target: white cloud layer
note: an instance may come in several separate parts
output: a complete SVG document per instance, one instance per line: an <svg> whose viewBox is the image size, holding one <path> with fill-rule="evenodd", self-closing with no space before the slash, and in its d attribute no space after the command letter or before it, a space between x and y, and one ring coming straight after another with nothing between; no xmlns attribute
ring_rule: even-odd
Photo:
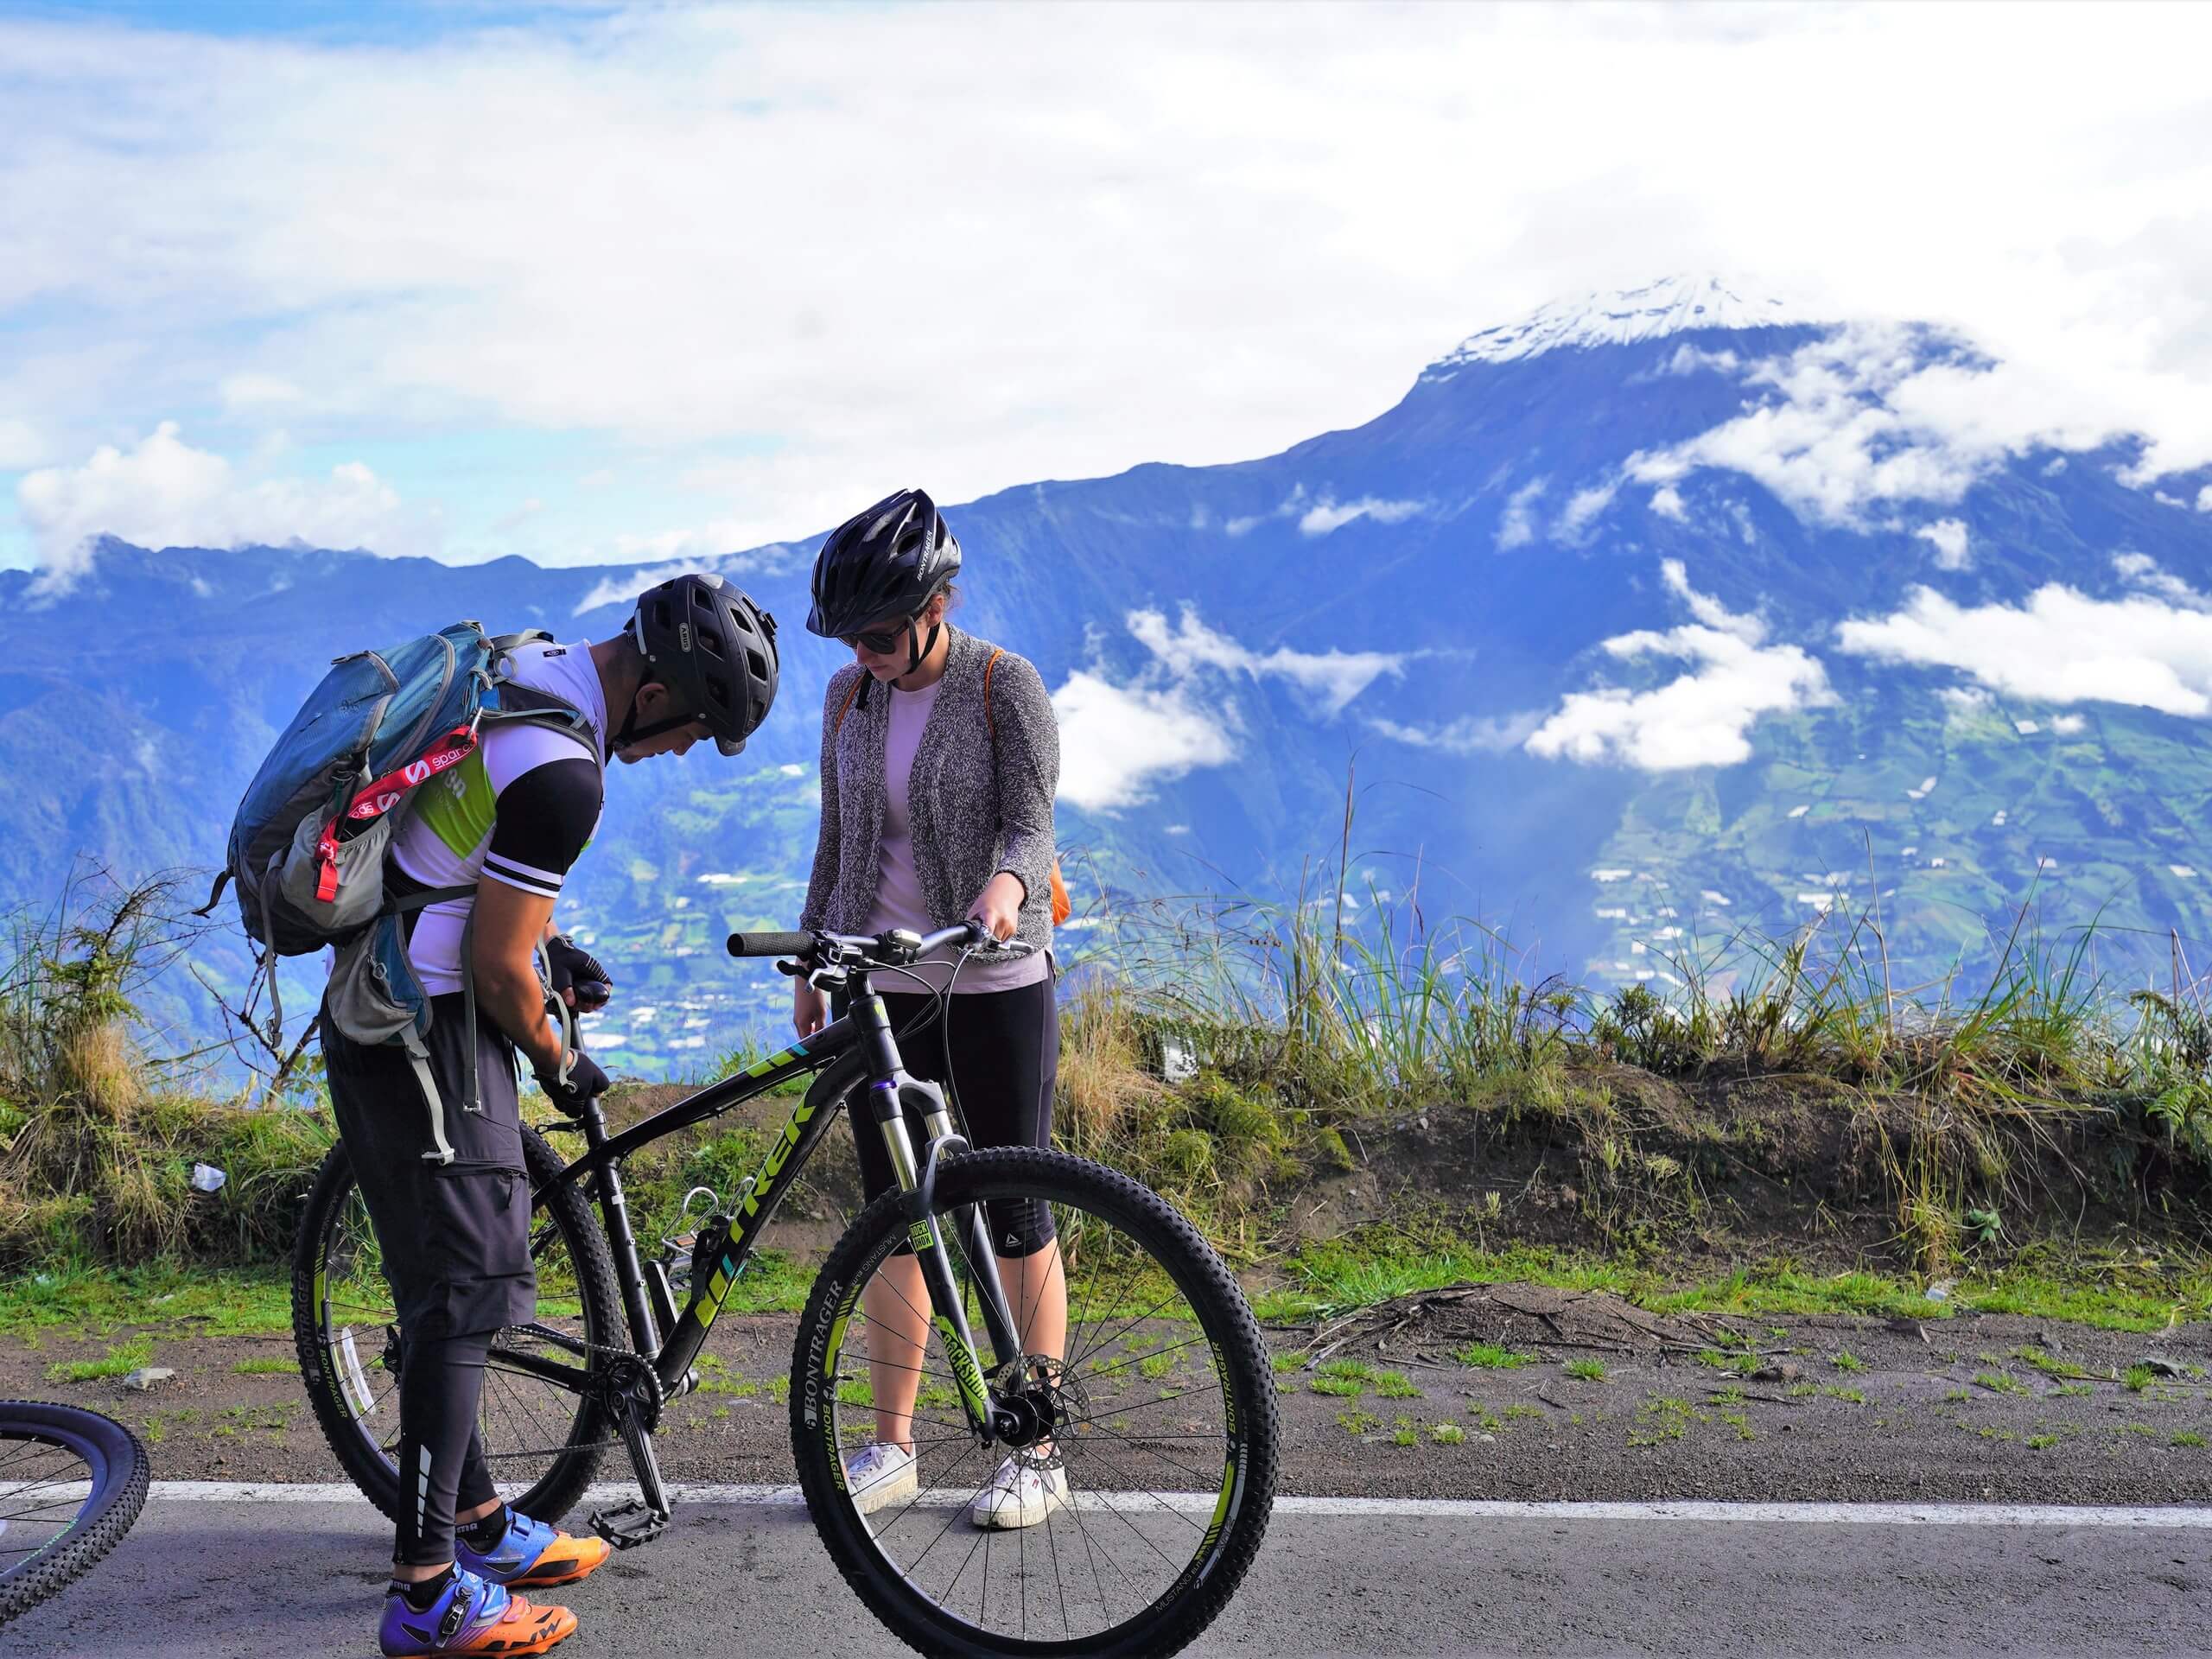
<svg viewBox="0 0 2212 1659"><path fill-rule="evenodd" d="M1062 759L1058 798L1089 810L1114 810L1150 800L1157 785L1185 775L1195 768L1224 765L1235 757L1236 746L1219 705L1205 706L1187 683L1125 687L1090 671L1077 671L1052 698L1060 728Z"/></svg>
<svg viewBox="0 0 2212 1659"><path fill-rule="evenodd" d="M1299 530L1308 537L1325 535L1360 518L1369 518L1384 524L1398 524L1425 511L1427 504L1418 500L1388 500L1368 497L1342 504L1325 496L1300 518Z"/></svg>
<svg viewBox="0 0 2212 1659"><path fill-rule="evenodd" d="M1945 518L1918 527L1914 532L1915 536L1929 543L1936 550L1936 563L1938 568L1948 571L1961 571L1972 567L1967 527L1962 521L1954 518Z"/></svg>
<svg viewBox="0 0 2212 1659"><path fill-rule="evenodd" d="M1498 715L1465 715L1436 727L1419 727L1380 718L1369 721L1379 734L1412 747L1460 754L1502 753L1520 747L1545 721L1541 710Z"/></svg>
<svg viewBox="0 0 2212 1659"><path fill-rule="evenodd" d="M1669 486L1702 467L1729 470L1753 478L1803 518L1829 525L1866 527L1872 510L1903 502L1956 503L1977 480L2030 447L2091 448L2130 432L2130 411L2072 391L2030 369L1952 360L1921 365L1926 338L1910 327L1854 325L1745 370L1746 391L1758 401L1742 414L1678 446L1631 455L1624 468L1632 479ZM2204 430L2154 443L2131 478L2145 481L2169 465L2191 465L2212 457L2212 422Z"/></svg>
<svg viewBox="0 0 2212 1659"><path fill-rule="evenodd" d="M1193 608L1186 607L1173 626L1159 610L1132 610L1124 623L1152 659L1133 682L1089 671L1076 671L1052 697L1062 727L1061 799L1086 810L1110 811L1148 801L1159 785L1198 768L1224 765L1236 756L1240 717L1224 681L1280 679L1298 689L1321 718L1333 718L1379 677L1402 674L1405 656L1377 652L1303 652L1287 647L1259 653L1204 624Z"/></svg>
<svg viewBox="0 0 2212 1659"><path fill-rule="evenodd" d="M1033 477L1101 475L1148 459L1202 463L1263 454L1383 409L1452 340L1565 294L1751 263L1830 315L1956 323L2008 365L2001 375L1919 385L1906 414L1970 455L2069 420L2145 428L2163 465L2212 458L2212 108L2202 93L2212 15L2203 7L2037 7L2007 13L1994 73L1989 15L1978 8L947 7L653 7L476 31L461 7L418 44L143 30L101 21L0 21L10 129L38 140L0 146L0 321L29 327L0 359L0 431L35 420L41 444L6 443L16 465L42 464L169 419L244 454L279 420L310 446L362 433L585 432L651 452L709 450L728 465L681 522L723 524L739 546L818 531L895 478L957 501ZM885 257L890 227L906 227L927 258ZM2124 76L2079 73L2084 35ZM1818 467L1797 467L1803 500L1826 502ZM510 476L503 488L554 499L539 479Z"/></svg>
<svg viewBox="0 0 2212 1659"><path fill-rule="evenodd" d="M1178 679L1187 679L1201 666L1254 678L1279 677L1309 695L1323 714L1332 717L1379 677L1402 676L1407 658L1403 653L1349 652L1335 648L1322 653L1300 652L1284 646L1268 653L1257 653L1204 625L1192 607L1185 607L1172 629L1162 612L1147 609L1130 612L1125 620L1131 633L1152 653L1160 669Z"/></svg>
<svg viewBox="0 0 2212 1659"><path fill-rule="evenodd" d="M1639 631L1606 639L1602 648L1624 663L1643 659L1681 660L1694 666L1650 691L1608 687L1570 695L1528 738L1524 746L1530 753L1589 764L1614 763L1653 772L1738 764L1750 757L1749 729L1760 715L1834 702L1822 665L1796 645L1764 645L1764 626L1757 618L1730 613L1716 599L1691 588L1681 563L1669 559L1662 566L1662 579L1699 620L1663 632Z"/></svg>
<svg viewBox="0 0 2212 1659"><path fill-rule="evenodd" d="M2212 605L2188 588L2103 601L2055 582L2038 588L2021 605L1960 606L1929 588L1915 587L1902 610L1885 618L1847 620L1837 630L1841 649L1881 660L1958 669L1980 683L1961 690L1961 702L1986 702L1986 688L2013 696L2063 704L2099 701L2135 705L2193 718L2212 713Z"/></svg>
<svg viewBox="0 0 2212 1659"><path fill-rule="evenodd" d="M397 494L360 462L340 463L322 480L241 477L224 456L194 448L180 439L175 423L164 423L128 450L102 445L82 467L45 468L25 474L16 487L19 514L34 535L41 562L40 591L52 591L73 581L89 562L91 540L105 533L149 546L302 543L339 548L367 547L386 553L427 551L435 544L420 521L405 515Z"/></svg>

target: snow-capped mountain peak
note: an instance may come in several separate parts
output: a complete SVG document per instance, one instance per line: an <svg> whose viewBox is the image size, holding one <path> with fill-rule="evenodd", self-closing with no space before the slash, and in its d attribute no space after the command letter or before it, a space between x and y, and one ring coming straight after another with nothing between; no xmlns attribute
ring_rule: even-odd
<svg viewBox="0 0 2212 1659"><path fill-rule="evenodd" d="M1446 377L1468 363L1517 360L1553 350L1635 343L1692 329L1744 329L1803 324L1821 320L1783 300L1750 295L1714 277L1680 276L1666 278L1635 289L1599 292L1546 304L1522 320L1478 332L1429 367L1423 378Z"/></svg>

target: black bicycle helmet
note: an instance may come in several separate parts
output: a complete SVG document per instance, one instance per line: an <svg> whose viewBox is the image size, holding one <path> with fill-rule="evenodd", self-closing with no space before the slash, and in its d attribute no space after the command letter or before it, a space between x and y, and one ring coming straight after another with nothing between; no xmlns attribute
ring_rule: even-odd
<svg viewBox="0 0 2212 1659"><path fill-rule="evenodd" d="M911 488L893 494L842 525L824 541L814 567L808 631L827 639L849 638L879 622L914 616L961 568L961 550L929 494Z"/></svg>
<svg viewBox="0 0 2212 1659"><path fill-rule="evenodd" d="M770 712L779 684L779 663L774 619L734 585L716 575L688 574L662 583L641 595L628 629L649 665L648 677L669 687L684 712L645 728L634 730L635 704L613 744L618 748L702 719L724 756L736 755Z"/></svg>

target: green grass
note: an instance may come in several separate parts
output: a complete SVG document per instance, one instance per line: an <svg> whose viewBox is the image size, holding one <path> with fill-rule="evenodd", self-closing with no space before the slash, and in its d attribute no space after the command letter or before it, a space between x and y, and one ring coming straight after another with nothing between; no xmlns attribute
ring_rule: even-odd
<svg viewBox="0 0 2212 1659"><path fill-rule="evenodd" d="M1840 1351L1831 1356L1829 1363L1836 1370L1849 1373L1859 1373L1866 1370L1865 1363L1849 1351Z"/></svg>
<svg viewBox="0 0 2212 1659"><path fill-rule="evenodd" d="M192 1334L219 1336L289 1335L291 1328L289 1273L277 1268L201 1268L155 1266L119 1269L82 1266L0 1276L0 1333L35 1339L51 1331L102 1336L123 1326L162 1329L189 1325Z"/></svg>
<svg viewBox="0 0 2212 1659"><path fill-rule="evenodd" d="M2023 1395L2027 1392L2024 1385L2006 1373L1999 1371L1983 1371L1976 1374L1973 1380L1979 1386L1999 1394Z"/></svg>
<svg viewBox="0 0 2212 1659"><path fill-rule="evenodd" d="M301 1370L296 1359L284 1357L264 1357L239 1360L232 1366L232 1372L241 1375L279 1374L298 1376Z"/></svg>
<svg viewBox="0 0 2212 1659"><path fill-rule="evenodd" d="M2204 1434L2193 1431L2178 1431L2171 1437L2170 1445L2176 1447L2204 1447L2208 1442Z"/></svg>
<svg viewBox="0 0 2212 1659"><path fill-rule="evenodd" d="M2028 1449L2034 1450L2048 1449L2060 1443L2062 1436L2054 1433L2044 1433L2030 1436L2024 1443Z"/></svg>
<svg viewBox="0 0 2212 1659"><path fill-rule="evenodd" d="M1354 1410L1338 1414L1337 1421L1348 1434L1358 1438L1380 1428L1382 1425L1380 1418L1363 1410Z"/></svg>
<svg viewBox="0 0 2212 1659"><path fill-rule="evenodd" d="M1516 1369L1533 1363L1530 1357L1493 1344L1478 1343L1456 1350L1453 1355L1459 1363L1471 1368L1490 1370Z"/></svg>
<svg viewBox="0 0 2212 1659"><path fill-rule="evenodd" d="M99 1359L54 1363L46 1370L48 1381L60 1382L78 1382L121 1376L149 1363L152 1357L152 1343L143 1337L111 1348Z"/></svg>
<svg viewBox="0 0 2212 1659"><path fill-rule="evenodd" d="M1380 1370L1375 1376L1375 1386L1379 1396L1387 1399L1408 1399L1423 1397L1423 1391L1410 1382L1402 1372L1393 1370Z"/></svg>
<svg viewBox="0 0 2212 1659"><path fill-rule="evenodd" d="M1397 1446L1408 1447L1419 1444L1418 1432L1409 1424L1401 1424L1393 1430L1392 1443Z"/></svg>
<svg viewBox="0 0 2212 1659"><path fill-rule="evenodd" d="M1590 1357L1578 1357L1567 1361L1563 1369L1567 1376L1584 1381L1602 1382L1606 1379L1607 1370L1603 1361Z"/></svg>
<svg viewBox="0 0 2212 1659"><path fill-rule="evenodd" d="M2090 1374L2076 1364L2050 1354L2035 1345L2022 1345L2012 1350L2010 1357L2055 1378L2074 1380L2088 1377Z"/></svg>
<svg viewBox="0 0 2212 1659"><path fill-rule="evenodd" d="M1821 1392L1823 1396L1838 1400L1847 1403L1864 1406L1866 1402L1866 1396L1862 1391L1855 1388L1830 1385L1822 1387Z"/></svg>
<svg viewBox="0 0 2212 1659"><path fill-rule="evenodd" d="M1466 1436L1465 1429L1455 1422L1443 1421L1433 1424L1428 1431L1432 1440L1439 1444L1457 1446L1465 1442Z"/></svg>
<svg viewBox="0 0 2212 1659"><path fill-rule="evenodd" d="M2125 1387L2131 1392L2140 1394L2149 1389L2157 1380L2157 1373L2146 1365L2138 1364L2130 1367L2121 1379Z"/></svg>
<svg viewBox="0 0 2212 1659"><path fill-rule="evenodd" d="M1310 1392L1338 1397L1358 1398L1364 1393L1365 1384L1357 1378L1325 1376L1316 1376L1307 1384Z"/></svg>
<svg viewBox="0 0 2212 1659"><path fill-rule="evenodd" d="M1465 1283L1530 1282L1563 1289L1609 1291L1657 1313L1770 1317L1859 1315L1940 1323L1961 1312L2000 1313L2140 1332L2164 1331L2176 1320L2212 1317L2212 1264L2195 1262L2166 1286L2124 1282L2119 1268L2088 1262L2073 1275L2018 1267L1960 1280L1946 1300L1931 1302L1916 1282L1864 1271L1818 1274L1784 1261L1687 1284L1650 1261L1519 1245L1491 1249L1443 1230L1414 1246L1400 1228L1372 1228L1305 1246L1287 1260L1288 1282L1253 1297L1254 1310L1266 1324L1300 1324L1395 1297Z"/></svg>

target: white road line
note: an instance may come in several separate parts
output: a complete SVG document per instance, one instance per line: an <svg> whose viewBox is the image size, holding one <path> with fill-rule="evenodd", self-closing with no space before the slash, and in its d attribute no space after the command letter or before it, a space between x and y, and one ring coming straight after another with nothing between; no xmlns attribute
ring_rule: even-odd
<svg viewBox="0 0 2212 1659"><path fill-rule="evenodd" d="M2024 1505L1993 1503L1681 1502L1532 1502L1282 1496L1276 1498L1273 1512L1281 1516L1426 1517L1473 1521L1660 1522L1904 1526L1970 1526L2212 1530L2212 1507ZM351 1484L182 1481L154 1482L149 1496L158 1502L367 1503ZM670 1487L674 1504L770 1507L803 1507L798 1489L790 1485L700 1484ZM595 1485L584 1496L583 1505L600 1505L636 1497L635 1486ZM1152 1501L1173 1508L1212 1509L1215 1494L1166 1494ZM1116 1494L1114 1502L1126 1508L1142 1502Z"/></svg>

